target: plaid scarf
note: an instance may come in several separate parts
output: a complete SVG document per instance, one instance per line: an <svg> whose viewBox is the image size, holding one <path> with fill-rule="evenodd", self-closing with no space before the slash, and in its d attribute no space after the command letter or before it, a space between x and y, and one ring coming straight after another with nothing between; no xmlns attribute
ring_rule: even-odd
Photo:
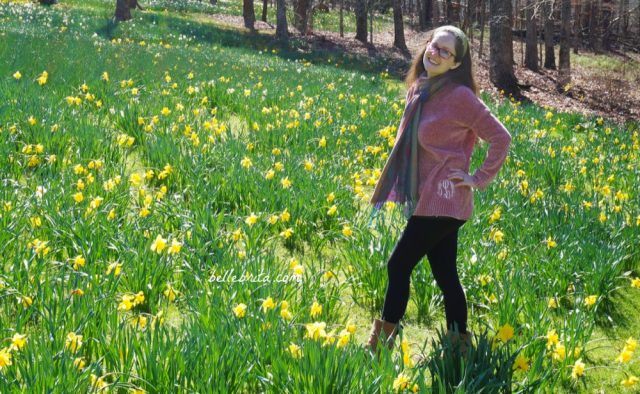
<svg viewBox="0 0 640 394"><path fill-rule="evenodd" d="M420 93L409 98L399 129L399 137L394 146L383 169L370 201L373 206L372 216L376 216L386 201L392 201L404 205L403 214L408 219L413 214L419 197L418 190L419 179L418 166L418 128L423 105L450 80L446 72L435 77L427 78L416 87ZM421 77L425 76L424 72Z"/></svg>

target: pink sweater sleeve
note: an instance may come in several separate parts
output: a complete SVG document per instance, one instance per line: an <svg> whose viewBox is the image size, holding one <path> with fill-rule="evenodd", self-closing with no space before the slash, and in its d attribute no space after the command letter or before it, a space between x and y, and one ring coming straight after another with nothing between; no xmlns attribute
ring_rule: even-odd
<svg viewBox="0 0 640 394"><path fill-rule="evenodd" d="M484 191L488 185L496 176L504 162L507 156L512 138L509 132L499 120L491 113L489 109L480 98L475 95L472 90L467 88L462 95L469 111L469 127L475 132L477 136L486 141L490 144L485 160L472 176L479 190Z"/></svg>

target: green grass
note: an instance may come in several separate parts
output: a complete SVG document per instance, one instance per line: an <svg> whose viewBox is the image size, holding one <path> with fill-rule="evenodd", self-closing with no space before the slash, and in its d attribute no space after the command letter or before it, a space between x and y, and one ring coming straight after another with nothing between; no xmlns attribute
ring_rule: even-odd
<svg viewBox="0 0 640 394"><path fill-rule="evenodd" d="M590 69L597 70L603 75L616 76L623 80L636 81L640 78L640 62L613 56L610 54L590 54L586 55L582 54L577 54L572 53L571 61L576 65Z"/></svg>
<svg viewBox="0 0 640 394"><path fill-rule="evenodd" d="M130 23L111 25L111 2L73 2L50 7L0 4L0 97L0 207L0 350L9 348L15 333L28 335L24 348L10 350L12 365L1 365L0 392L89 392L93 374L120 389L139 387L149 391L323 392L341 390L357 392L389 392L401 370L426 393L432 381L428 371L405 367L399 353L365 365L358 344L365 339L384 293L385 263L405 223L398 210L390 210L381 221L370 223L366 203L386 158L371 147L389 153L389 140L378 132L396 129L404 105L402 83L388 76L382 63L365 63L346 54L302 53L276 45L268 34L253 36L207 21L207 4L161 11L179 3L153 3ZM601 120L503 101L497 102L484 98L515 138L509 157L490 189L475 195L475 214L459 233L459 270L469 303L471 331L493 334L505 323L515 327L515 336L501 349L508 355L520 350L532 362L529 372L513 374L514 391L521 391L538 378L548 392L603 389L617 390L625 372L639 375L637 355L620 370L610 370L625 338L637 331L638 290L630 288L628 276L639 276L640 262L635 243L640 234L640 211L635 186L640 181L638 123L619 126ZM429 343L444 320L438 291L424 260L413 274L412 296L405 319L411 352L434 351ZM208 280L213 274L268 271L274 275L292 274L292 258L303 267L303 287L290 282L218 283ZM560 334L568 356L564 361L553 361L542 339L553 328ZM582 347L587 368L584 380L574 383L570 376L576 346ZM312 322L326 322L325 333L318 341L304 337ZM349 339L345 348L321 345L332 331ZM479 167L487 151L484 143L473 153L471 169ZM69 332L84 336L77 353L65 342ZM143 292L145 299L127 310L123 297ZM281 301L287 301L294 320L281 319ZM246 303L246 317L236 318L232 308ZM305 355L298 360L287 350L293 342ZM272 298L276 309L262 312L262 300ZM557 297L559 309L547 309L548 297ZM323 305L320 315L311 316L313 302ZM36 80L46 69L49 79L41 87ZM85 266L73 267L76 255L85 257ZM167 252L174 240L182 246L173 255ZM158 237L167 240L166 248L157 253ZM171 285L178 293L173 301L165 294ZM122 275L114 276L112 264L122 264ZM595 305L583 304L588 295L597 295ZM85 368L73 367L77 357L84 357ZM498 206L503 211L497 221L490 220ZM557 242L555 249L546 247L549 236ZM246 223L252 213L259 217L254 225ZM35 241L47 241L47 254ZM332 204L338 208L335 215L326 214ZM492 236L498 230L504 234L502 241Z"/></svg>

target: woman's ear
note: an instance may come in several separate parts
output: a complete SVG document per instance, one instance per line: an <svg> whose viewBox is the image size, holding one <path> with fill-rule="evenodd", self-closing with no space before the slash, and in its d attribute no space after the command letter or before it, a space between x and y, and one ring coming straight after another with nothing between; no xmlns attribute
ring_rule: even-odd
<svg viewBox="0 0 640 394"><path fill-rule="evenodd" d="M456 63L454 66L453 66L449 69L454 69L460 66L461 64L461 62Z"/></svg>

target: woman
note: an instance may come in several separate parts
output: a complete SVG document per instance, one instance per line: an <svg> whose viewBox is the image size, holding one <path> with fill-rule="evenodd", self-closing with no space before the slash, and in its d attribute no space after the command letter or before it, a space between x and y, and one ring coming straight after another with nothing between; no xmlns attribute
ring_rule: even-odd
<svg viewBox="0 0 640 394"><path fill-rule="evenodd" d="M427 255L435 279L443 294L448 334L454 342L460 343L463 352L470 343L470 334L467 330L467 306L464 292L459 280L456 264L458 229L471 217L473 209L473 189L484 190L496 175L506 158L512 137L503 125L477 96L477 88L473 74L469 44L466 35L454 26L446 25L428 32L426 44L414 59L405 81L409 88L406 97L407 104L399 127L394 147L386 163L371 200L377 210L388 200L403 204L408 222L387 263L388 281L381 319L374 319L369 340L364 346L375 353L381 333L389 349L393 347L394 338L402 328L399 321L405 313L409 297L410 275L416 264ZM472 176L468 174L472 151L479 137L491 144L484 162Z"/></svg>

